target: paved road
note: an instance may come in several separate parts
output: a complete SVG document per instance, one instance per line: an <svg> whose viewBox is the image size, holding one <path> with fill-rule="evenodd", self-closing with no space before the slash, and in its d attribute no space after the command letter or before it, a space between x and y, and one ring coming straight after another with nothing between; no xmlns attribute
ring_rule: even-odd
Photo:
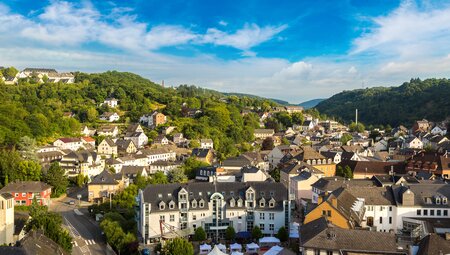
<svg viewBox="0 0 450 255"><path fill-rule="evenodd" d="M76 194L72 193L66 198L56 201L52 201L52 205L50 206L50 210L60 213L63 217L65 226L70 232L73 238L73 247L72 254L79 255L106 255L106 245L105 240L101 233L101 230L96 222L88 216L87 208L78 206L78 201L75 199L75 205L69 205L69 201L73 200Z"/></svg>

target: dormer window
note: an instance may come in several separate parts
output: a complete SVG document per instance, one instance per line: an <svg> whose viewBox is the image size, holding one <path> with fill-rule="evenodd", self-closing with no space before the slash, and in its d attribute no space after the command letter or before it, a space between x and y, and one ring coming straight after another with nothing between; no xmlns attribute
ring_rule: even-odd
<svg viewBox="0 0 450 255"><path fill-rule="evenodd" d="M243 205L243 201L240 197L237 204L238 204L238 207L242 207Z"/></svg>
<svg viewBox="0 0 450 255"><path fill-rule="evenodd" d="M435 203L438 205L441 204L441 198L440 197L436 197L435 199Z"/></svg>
<svg viewBox="0 0 450 255"><path fill-rule="evenodd" d="M165 208L165 204L162 200L159 205L159 209L162 210L166 209Z"/></svg>
<svg viewBox="0 0 450 255"><path fill-rule="evenodd" d="M265 200L263 199L262 198L259 202L260 207L265 207Z"/></svg>
<svg viewBox="0 0 450 255"><path fill-rule="evenodd" d="M233 197L230 201L230 207L234 207L235 205L235 201Z"/></svg>
<svg viewBox="0 0 450 255"><path fill-rule="evenodd" d="M174 201L170 201L169 205L169 209L174 209L175 207L175 202Z"/></svg>
<svg viewBox="0 0 450 255"><path fill-rule="evenodd" d="M443 205L447 205L448 202L447 197L442 197L442 203Z"/></svg>
<svg viewBox="0 0 450 255"><path fill-rule="evenodd" d="M426 204L432 204L432 200L431 197L426 197L425 200Z"/></svg>
<svg viewBox="0 0 450 255"><path fill-rule="evenodd" d="M199 202L199 207L202 208L204 207L204 202L205 201L201 200Z"/></svg>
<svg viewBox="0 0 450 255"><path fill-rule="evenodd" d="M274 208L275 206L275 200L272 198L269 202L269 208Z"/></svg>

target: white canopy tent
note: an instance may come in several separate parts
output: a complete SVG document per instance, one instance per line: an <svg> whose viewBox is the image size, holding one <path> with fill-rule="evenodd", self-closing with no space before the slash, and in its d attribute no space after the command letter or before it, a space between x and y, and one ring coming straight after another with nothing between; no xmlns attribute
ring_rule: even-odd
<svg viewBox="0 0 450 255"><path fill-rule="evenodd" d="M205 244L201 244L199 250L201 251L198 253L203 254L208 254L211 250L211 245Z"/></svg>
<svg viewBox="0 0 450 255"><path fill-rule="evenodd" d="M299 224L300 223L294 222L290 224L289 235L290 238L299 238Z"/></svg>
<svg viewBox="0 0 450 255"><path fill-rule="evenodd" d="M231 252L238 251L238 252L242 251L242 245L237 243L232 244L230 246L230 250Z"/></svg>
<svg viewBox="0 0 450 255"><path fill-rule="evenodd" d="M276 244L280 243L280 240L278 238L274 237L264 237L259 239L259 243L260 245L265 244Z"/></svg>
<svg viewBox="0 0 450 255"><path fill-rule="evenodd" d="M246 245L246 252L249 253L254 252L258 252L259 247L260 249L259 245L255 244L257 243L252 242L252 243Z"/></svg>
<svg viewBox="0 0 450 255"><path fill-rule="evenodd" d="M219 248L219 250L221 250L222 252L226 252L226 246L220 243L214 246Z"/></svg>
<svg viewBox="0 0 450 255"><path fill-rule="evenodd" d="M207 254L209 255L227 255L227 254L223 252L219 249L218 245L214 246L214 247L212 251Z"/></svg>
<svg viewBox="0 0 450 255"><path fill-rule="evenodd" d="M272 247L265 253L263 254L266 255L276 255L280 253L283 249L284 248L277 245L276 245Z"/></svg>

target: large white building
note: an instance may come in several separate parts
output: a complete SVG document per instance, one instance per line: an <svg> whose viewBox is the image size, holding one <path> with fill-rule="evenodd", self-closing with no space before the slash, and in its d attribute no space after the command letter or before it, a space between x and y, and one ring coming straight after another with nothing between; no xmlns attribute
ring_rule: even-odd
<svg viewBox="0 0 450 255"><path fill-rule="evenodd" d="M9 245L14 244L13 236L14 234L14 196L9 193L2 193L0 196L0 244L4 244Z"/></svg>
<svg viewBox="0 0 450 255"><path fill-rule="evenodd" d="M263 182L232 183L198 182L196 183L151 185L139 191L138 200L138 231L145 243L157 242L161 235L167 235L171 229L180 229L192 234L195 229L200 226L204 228L209 238L224 238L226 228L232 225L236 232L242 232L251 231L255 226L259 227L265 236L275 235L281 226L288 228L290 221L290 204L287 198L287 190L281 183Z"/></svg>

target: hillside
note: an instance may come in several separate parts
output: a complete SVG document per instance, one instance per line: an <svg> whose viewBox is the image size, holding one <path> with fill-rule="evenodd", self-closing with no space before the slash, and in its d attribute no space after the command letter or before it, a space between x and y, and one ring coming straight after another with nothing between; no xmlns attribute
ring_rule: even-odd
<svg viewBox="0 0 450 255"><path fill-rule="evenodd" d="M303 102L297 105L304 107L304 109L308 109L312 108L316 106L321 102L325 100L326 99L314 99L310 100Z"/></svg>
<svg viewBox="0 0 450 255"><path fill-rule="evenodd" d="M450 80L445 79L429 79L422 81L419 79L412 79L398 87L378 87L348 91L344 91L335 95L330 98L319 103L316 107L320 112L330 116L334 116L346 122L354 121L355 109L358 109L360 121L366 124L379 124L395 126L402 124L408 125L412 124L414 120L425 118L431 121L442 121L450 116Z"/></svg>

